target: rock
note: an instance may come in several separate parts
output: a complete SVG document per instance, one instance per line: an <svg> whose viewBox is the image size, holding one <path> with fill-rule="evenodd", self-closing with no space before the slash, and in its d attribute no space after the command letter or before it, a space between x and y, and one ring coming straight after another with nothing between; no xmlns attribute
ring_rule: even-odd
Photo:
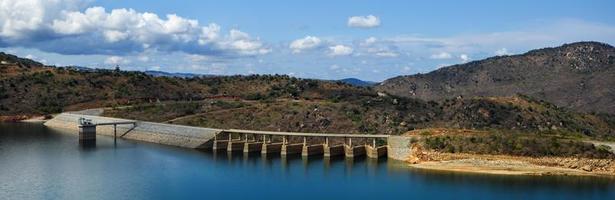
<svg viewBox="0 0 615 200"><path fill-rule="evenodd" d="M591 172L592 171L592 167L589 165L585 165L580 169L588 172Z"/></svg>

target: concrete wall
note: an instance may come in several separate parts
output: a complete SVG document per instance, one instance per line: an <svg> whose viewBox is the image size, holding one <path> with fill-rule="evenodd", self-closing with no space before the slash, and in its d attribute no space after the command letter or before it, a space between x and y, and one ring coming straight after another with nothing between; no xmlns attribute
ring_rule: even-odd
<svg viewBox="0 0 615 200"><path fill-rule="evenodd" d="M128 133L122 138L149 142L188 148L204 148L213 145L210 141L218 133L223 130L215 129L195 127L168 124L137 121L137 127ZM48 127L68 130L76 134L78 133L78 119L81 117L91 119L93 123L102 123L128 121L133 121L124 119L104 117L71 113L63 113L44 123ZM113 126L97 126L97 134L102 135L113 136ZM117 131L118 137L130 129L133 125L118 125Z"/></svg>
<svg viewBox="0 0 615 200"><path fill-rule="evenodd" d="M388 139L388 145L387 154L389 158L397 160L405 161L408 159L412 152L411 151L411 145L412 137L398 136L390 136Z"/></svg>
<svg viewBox="0 0 615 200"><path fill-rule="evenodd" d="M137 125L135 129L129 132L121 138L155 143L160 144L189 148L209 148L213 146L213 137L224 130L218 129L205 128L158 123L137 121ZM73 113L63 113L44 123L49 127L67 130L74 134L78 134L78 119L82 117L92 120L93 123L106 123L111 122L134 121L123 119L96 116ZM387 154L389 158L404 161L408 159L411 153L411 137L397 136L390 136L388 139L388 145ZM97 134L102 135L113 136L113 126L97 126ZM117 133L118 137L130 129L133 125L118 125ZM300 147L298 152L302 152Z"/></svg>

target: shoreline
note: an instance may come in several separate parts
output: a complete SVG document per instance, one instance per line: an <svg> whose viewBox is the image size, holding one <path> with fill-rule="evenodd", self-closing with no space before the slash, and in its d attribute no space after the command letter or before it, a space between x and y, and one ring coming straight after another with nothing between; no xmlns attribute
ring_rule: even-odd
<svg viewBox="0 0 615 200"><path fill-rule="evenodd" d="M406 165L410 168L454 172L481 174L508 175L558 176L591 176L615 178L615 161L606 159L569 158L563 157L545 157L539 158L518 156L496 155L483 155L463 153L443 153L432 151L426 151L419 147L414 145L408 149L411 154L405 161ZM11 122L36 123L44 123L51 120L43 116L30 116L22 115L20 116L0 116L4 121ZM600 142L600 144L607 144L612 145L612 143ZM401 156L398 160L404 160Z"/></svg>
<svg viewBox="0 0 615 200"><path fill-rule="evenodd" d="M516 156L498 155L485 155L463 154L429 152L429 159L424 161L413 161L415 162L406 161L408 167L418 169L479 174L505 175L516 176L522 175L539 176L589 176L611 178L615 178L615 161L603 159L566 158L560 157L537 158ZM592 163L595 165L585 164L587 163ZM575 163L570 166L569 163ZM582 166L575 166L580 164Z"/></svg>

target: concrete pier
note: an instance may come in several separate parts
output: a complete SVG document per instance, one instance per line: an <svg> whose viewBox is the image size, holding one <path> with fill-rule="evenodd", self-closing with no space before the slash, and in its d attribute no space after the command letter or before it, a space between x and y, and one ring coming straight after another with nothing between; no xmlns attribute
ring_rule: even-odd
<svg viewBox="0 0 615 200"><path fill-rule="evenodd" d="M243 152L246 153L254 152L258 152L262 151L262 147L263 143L261 142L245 142L244 145Z"/></svg>
<svg viewBox="0 0 615 200"><path fill-rule="evenodd" d="M354 158L360 156L365 155L366 151L366 149L364 145L357 146L345 145L344 146L344 152L346 157L349 158Z"/></svg>
<svg viewBox="0 0 615 200"><path fill-rule="evenodd" d="M330 146L325 144L324 147L324 157L331 157L335 156L344 155L344 145L341 144L337 145Z"/></svg>
<svg viewBox="0 0 615 200"><path fill-rule="evenodd" d="M387 153L387 147L383 146L381 147L374 147L367 145L366 144L365 149L367 157L372 158L378 158L386 155Z"/></svg>
<svg viewBox="0 0 615 200"><path fill-rule="evenodd" d="M324 152L324 144L318 144L314 145L304 145L302 149L302 156L303 156L322 155Z"/></svg>
<svg viewBox="0 0 615 200"><path fill-rule="evenodd" d="M243 151L244 147L244 145L245 141L241 140L229 140L227 144L227 151L230 152L239 151Z"/></svg>
<svg viewBox="0 0 615 200"><path fill-rule="evenodd" d="M283 147L282 143L265 143L264 145L263 143L261 150L261 154L262 154L281 153L282 145Z"/></svg>
<svg viewBox="0 0 615 200"><path fill-rule="evenodd" d="M285 156L294 154L298 154L302 153L303 149L303 144L283 144L281 148L281 152L280 154L281 156Z"/></svg>
<svg viewBox="0 0 615 200"><path fill-rule="evenodd" d="M225 150L226 152L228 145L228 140L215 140L214 139L213 144L212 150L214 151Z"/></svg>

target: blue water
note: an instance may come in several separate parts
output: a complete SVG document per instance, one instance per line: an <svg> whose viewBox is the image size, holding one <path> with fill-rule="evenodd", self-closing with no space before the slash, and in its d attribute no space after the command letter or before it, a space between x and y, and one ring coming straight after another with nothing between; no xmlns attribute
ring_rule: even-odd
<svg viewBox="0 0 615 200"><path fill-rule="evenodd" d="M390 198L413 199L602 199L615 199L615 179L584 177L556 177L506 176L435 172L405 168L402 163L384 160L376 161L365 159L350 161L343 158L328 160L316 157L305 160L300 157L290 158L251 156L219 154L123 140L113 143L113 138L99 136L95 147L79 147L76 135L47 128L41 125L25 124L0 124L0 199L235 199L381 199Z"/></svg>

